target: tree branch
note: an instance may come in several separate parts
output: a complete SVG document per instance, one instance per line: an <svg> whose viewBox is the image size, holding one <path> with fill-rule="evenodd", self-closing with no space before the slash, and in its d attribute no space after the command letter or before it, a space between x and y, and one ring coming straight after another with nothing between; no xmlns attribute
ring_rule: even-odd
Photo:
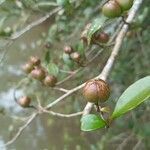
<svg viewBox="0 0 150 150"><path fill-rule="evenodd" d="M115 44L111 54L109 58L100 75L95 78L106 80L107 79L110 72L111 71L114 64L116 58L120 50L121 46L123 42L123 40L128 30L129 26L126 24L124 24L117 37L116 38ZM126 22L131 23L132 23L133 20L139 8L143 1L144 0L135 0L135 1L132 8L129 13L128 18L127 17ZM83 113L84 115L89 113L91 110L93 106L93 104L92 103L88 103L85 108Z"/></svg>
<svg viewBox="0 0 150 150"><path fill-rule="evenodd" d="M79 116L83 114L83 112L79 112L70 114L67 114L57 113L53 111L49 111L44 109L43 112L46 113L47 113L54 116L60 117L69 118Z"/></svg>
<svg viewBox="0 0 150 150"><path fill-rule="evenodd" d="M116 57L118 54L120 50L122 43L127 31L128 31L128 25L126 24L124 24L121 30L116 38L115 44L111 54L109 58L108 59L108 60L101 73L101 74L96 77L97 79L101 79L106 80L112 68L115 61ZM74 88L70 90L67 90L69 91L57 99L53 102L49 104L45 107L45 109L49 109L55 105L59 102L61 101L75 92L79 90L84 87L85 83L84 83L80 85L79 86ZM129 15L126 21L126 22L131 23L132 23L133 20L140 6L143 1L144 0L136 0L130 12L129 11ZM89 113L91 109L93 106L93 104L92 103L88 103L87 107L86 105L86 111L85 110L83 114L85 114ZM89 112L87 112L88 108L89 110Z"/></svg>
<svg viewBox="0 0 150 150"><path fill-rule="evenodd" d="M58 7L54 9L50 12L41 18L39 19L34 22L33 22L25 27L25 28L13 34L12 35L10 38L11 40L15 40L16 39L22 35L26 32L30 30L34 27L44 22L45 21L54 14L61 10L63 8L60 7Z"/></svg>
<svg viewBox="0 0 150 150"><path fill-rule="evenodd" d="M101 79L106 80L112 68L115 61L116 57L118 54L120 50L120 48L122 44L123 40L128 29L128 25L126 24L124 24L117 37L116 38L115 44L111 54L109 58L108 59L108 60L101 73L101 74L96 77L97 79ZM85 83L82 84L70 90L67 90L69 91L51 103L46 106L45 109L49 109L55 105L59 102L61 101L75 92L79 90L84 87ZM126 21L126 22L131 23L132 23L133 20L140 6L143 1L144 0L136 0L130 12L129 11L129 15ZM89 107L89 113L90 111L93 105L92 103L88 103L87 107L86 105L86 112L85 110L83 114L84 114L88 113L87 111Z"/></svg>

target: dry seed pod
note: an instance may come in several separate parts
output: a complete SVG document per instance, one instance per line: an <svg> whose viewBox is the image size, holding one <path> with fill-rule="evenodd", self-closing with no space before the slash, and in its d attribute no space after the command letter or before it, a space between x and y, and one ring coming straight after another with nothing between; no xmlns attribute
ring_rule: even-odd
<svg viewBox="0 0 150 150"><path fill-rule="evenodd" d="M89 102L96 103L100 102L104 102L109 98L110 94L110 89L108 84L104 81L100 79L99 80L91 79L93 80L89 80L85 85L83 89L83 94L87 101Z"/></svg>
<svg viewBox="0 0 150 150"><path fill-rule="evenodd" d="M109 40L109 35L108 34L104 32L101 32L95 36L95 40L101 43L107 43Z"/></svg>
<svg viewBox="0 0 150 150"><path fill-rule="evenodd" d="M57 78L55 76L51 75L47 75L44 80L44 85L48 86L53 87L55 86L57 82Z"/></svg>
<svg viewBox="0 0 150 150"><path fill-rule="evenodd" d="M31 63L26 63L26 64L22 66L23 71L28 74L29 73L34 69L34 65Z"/></svg>
<svg viewBox="0 0 150 150"><path fill-rule="evenodd" d="M18 103L20 106L26 108L24 107L29 107L30 103L31 103L31 99L29 97L25 96L21 97L18 101Z"/></svg>
<svg viewBox="0 0 150 150"><path fill-rule="evenodd" d="M73 51L72 47L67 45L67 46L64 47L64 52L67 54L71 54Z"/></svg>
<svg viewBox="0 0 150 150"><path fill-rule="evenodd" d="M76 61L74 62L79 62L81 57L79 53L77 52L73 52L70 56L72 60Z"/></svg>
<svg viewBox="0 0 150 150"><path fill-rule="evenodd" d="M40 65L41 61L39 58L40 57L35 56L31 56L30 58L30 62L34 65L36 66Z"/></svg>
<svg viewBox="0 0 150 150"><path fill-rule="evenodd" d="M31 71L31 75L33 78L38 80L41 81L45 78L46 73L45 72L42 68L37 68L39 67L35 68L35 69Z"/></svg>

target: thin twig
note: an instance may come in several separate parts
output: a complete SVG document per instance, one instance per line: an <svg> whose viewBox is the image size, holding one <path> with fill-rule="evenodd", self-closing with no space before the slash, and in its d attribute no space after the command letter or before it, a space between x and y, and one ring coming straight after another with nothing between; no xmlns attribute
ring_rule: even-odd
<svg viewBox="0 0 150 150"><path fill-rule="evenodd" d="M140 138L133 148L132 150L136 150L141 149L139 148L142 143L143 138Z"/></svg>
<svg viewBox="0 0 150 150"><path fill-rule="evenodd" d="M78 73L81 69L82 68L80 68L76 70L71 74L69 75L65 78L57 83L56 85L59 85L65 82L71 78Z"/></svg>
<svg viewBox="0 0 150 150"><path fill-rule="evenodd" d="M133 136L133 134L129 135L127 138L126 137L120 145L119 144L116 150L123 150L125 146L126 146Z"/></svg>
<svg viewBox="0 0 150 150"><path fill-rule="evenodd" d="M9 145L13 143L15 141L17 141L15 140L19 137L26 127L28 127L29 124L35 119L38 114L39 113L34 113L25 124L21 127L20 127L18 131L12 139L3 145L0 145L0 147L4 147Z"/></svg>
<svg viewBox="0 0 150 150"><path fill-rule="evenodd" d="M0 59L0 65L2 62L9 50L8 46L10 46L13 42L15 40L21 36L28 31L44 22L45 21L53 15L62 9L61 7L58 7L54 9L48 13L44 16L28 25L23 29L22 29L19 31L11 35L11 37L7 40L9 40L7 46L6 44L5 49Z"/></svg>
<svg viewBox="0 0 150 150"><path fill-rule="evenodd" d="M58 87L54 87L53 89L64 92L65 93L67 93L69 91L66 89Z"/></svg>
<svg viewBox="0 0 150 150"><path fill-rule="evenodd" d="M46 113L47 113L54 116L67 118L79 116L83 114L83 112L79 112L70 114L67 114L57 113L53 111L49 111L44 109L43 112Z"/></svg>
<svg viewBox="0 0 150 150"><path fill-rule="evenodd" d="M50 17L62 9L61 7L58 7L54 9L44 16L37 20L28 25L23 29L13 34L12 35L10 38L11 40L15 40L16 39L25 33L30 30L34 27L42 23L48 19Z"/></svg>

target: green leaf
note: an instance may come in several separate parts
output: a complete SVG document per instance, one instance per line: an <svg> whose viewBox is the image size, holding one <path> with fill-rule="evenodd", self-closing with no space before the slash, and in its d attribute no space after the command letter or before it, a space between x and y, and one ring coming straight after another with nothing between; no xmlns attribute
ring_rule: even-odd
<svg viewBox="0 0 150 150"><path fill-rule="evenodd" d="M92 131L97 129L104 128L106 126L106 122L101 118L99 118L101 117L93 114L89 114L84 116L81 118L81 130L84 131Z"/></svg>
<svg viewBox="0 0 150 150"><path fill-rule="evenodd" d="M53 63L49 63L47 66L48 73L53 75L57 76L59 72L59 69L57 65Z"/></svg>
<svg viewBox="0 0 150 150"><path fill-rule="evenodd" d="M143 102L149 98L150 98L150 76L146 76L148 77L145 77L137 81L126 89L123 93L118 100L114 111L111 117L112 119L116 118L133 109Z"/></svg>
<svg viewBox="0 0 150 150"><path fill-rule="evenodd" d="M71 68L73 68L74 64L72 60L71 60L69 55L64 53L63 54L62 58L65 64Z"/></svg>
<svg viewBox="0 0 150 150"><path fill-rule="evenodd" d="M100 18L96 18L92 23L89 30L88 31L87 35L88 43L89 44L90 44L93 34L95 33L103 27L107 19L106 17L102 16Z"/></svg>
<svg viewBox="0 0 150 150"><path fill-rule="evenodd" d="M77 49L78 52L82 55L86 54L85 53L85 49L84 44L81 40L81 42L78 42Z"/></svg>
<svg viewBox="0 0 150 150"><path fill-rule="evenodd" d="M69 5L69 0L57 0L57 4L63 6L67 5L68 3Z"/></svg>
<svg viewBox="0 0 150 150"><path fill-rule="evenodd" d="M45 56L44 61L46 65L48 65L51 59L50 51L47 51L45 54Z"/></svg>

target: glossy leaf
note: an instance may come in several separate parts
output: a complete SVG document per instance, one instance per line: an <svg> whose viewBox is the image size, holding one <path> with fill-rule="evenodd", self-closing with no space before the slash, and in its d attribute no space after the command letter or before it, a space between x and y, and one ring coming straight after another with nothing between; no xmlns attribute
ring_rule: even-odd
<svg viewBox="0 0 150 150"><path fill-rule="evenodd" d="M118 100L114 111L111 118L113 119L118 117L129 111L133 109L143 102L149 98L150 98L150 76L146 76L148 77L145 77L137 81L126 89L123 93Z"/></svg>
<svg viewBox="0 0 150 150"><path fill-rule="evenodd" d="M93 34L95 33L102 28L107 19L106 17L102 16L99 18L97 18L93 21L87 34L88 44L90 44Z"/></svg>
<svg viewBox="0 0 150 150"><path fill-rule="evenodd" d="M101 117L93 114L89 114L87 115L86 115L81 118L81 130L84 131L93 131L97 129L104 128L106 126L106 122L101 118L99 118Z"/></svg>

